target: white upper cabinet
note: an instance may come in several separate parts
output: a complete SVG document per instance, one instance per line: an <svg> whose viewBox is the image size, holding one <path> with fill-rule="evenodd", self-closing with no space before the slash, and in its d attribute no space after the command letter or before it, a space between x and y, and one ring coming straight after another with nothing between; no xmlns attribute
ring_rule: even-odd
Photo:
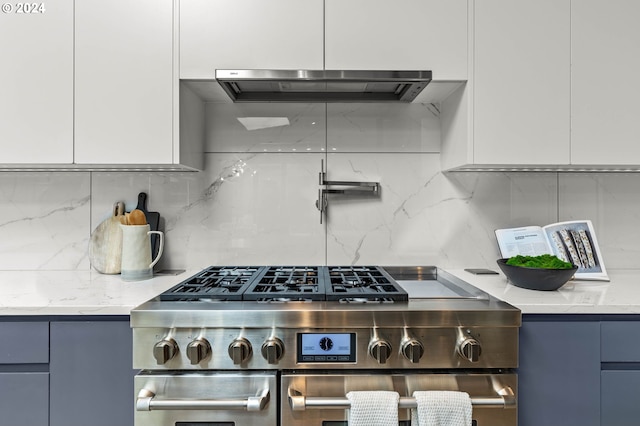
<svg viewBox="0 0 640 426"><path fill-rule="evenodd" d="M75 162L79 164L171 164L179 162L179 149L174 153L174 119L173 112L175 88L173 66L173 0L82 0L75 3Z"/></svg>
<svg viewBox="0 0 640 426"><path fill-rule="evenodd" d="M571 163L580 165L601 164L619 165L630 164L640 164L640 80L637 73L640 68L640 27L637 22L640 15L640 3L636 0L575 0L571 2L572 24L571 61L571 95L572 99L571 118Z"/></svg>
<svg viewBox="0 0 640 426"><path fill-rule="evenodd" d="M326 0L325 47L325 69L359 70L363 69L378 70L432 70L434 80L466 80L468 75L467 68L467 21L468 13L466 0Z"/></svg>
<svg viewBox="0 0 640 426"><path fill-rule="evenodd" d="M0 164L30 163L34 164L71 163L73 159L73 0L59 0L40 4L8 2L3 7L3 11L0 15L0 51L2 55L0 70Z"/></svg>
<svg viewBox="0 0 640 426"><path fill-rule="evenodd" d="M570 108L570 0L480 0L475 2L474 37L473 97L473 162L477 164L544 165L569 164Z"/></svg>
<svg viewBox="0 0 640 426"><path fill-rule="evenodd" d="M179 6L180 60L180 79L210 79L214 77L216 69L323 69L323 0L232 0L180 0Z"/></svg>
<svg viewBox="0 0 640 426"><path fill-rule="evenodd" d="M470 22L472 51L471 60L472 65L468 83L442 104L442 165L444 169L471 167L565 165L570 164L570 0L479 0L470 3L472 18Z"/></svg>

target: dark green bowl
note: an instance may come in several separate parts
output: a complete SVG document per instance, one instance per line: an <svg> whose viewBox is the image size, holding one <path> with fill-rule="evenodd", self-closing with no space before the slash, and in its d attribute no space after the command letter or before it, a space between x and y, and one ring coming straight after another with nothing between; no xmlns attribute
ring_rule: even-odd
<svg viewBox="0 0 640 426"><path fill-rule="evenodd" d="M535 268L509 265L506 263L508 259L497 259L497 263L499 267L511 283L519 287L534 290L549 291L556 290L568 282L573 276L578 269L575 265L570 269L557 269Z"/></svg>

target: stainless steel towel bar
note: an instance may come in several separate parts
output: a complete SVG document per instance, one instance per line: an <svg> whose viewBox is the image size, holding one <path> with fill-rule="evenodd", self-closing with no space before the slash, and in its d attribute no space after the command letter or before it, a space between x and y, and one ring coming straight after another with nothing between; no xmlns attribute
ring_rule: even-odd
<svg viewBox="0 0 640 426"><path fill-rule="evenodd" d="M350 401L345 397L309 397L302 395L296 390L290 389L288 397L291 408L295 411L303 411L309 409L348 409L350 406ZM513 391L508 387L498 391L499 396L489 397L470 397L473 406L478 406L498 408L513 408L516 404L516 400ZM398 405L399 409L406 409L417 408L417 402L415 398L411 397L400 397Z"/></svg>
<svg viewBox="0 0 640 426"><path fill-rule="evenodd" d="M196 399L155 399L156 394L143 388L138 395L136 403L136 410L141 411L164 410L235 410L260 411L264 409L269 402L270 396L268 389L259 391L255 397L249 397L245 399L214 399L210 400Z"/></svg>

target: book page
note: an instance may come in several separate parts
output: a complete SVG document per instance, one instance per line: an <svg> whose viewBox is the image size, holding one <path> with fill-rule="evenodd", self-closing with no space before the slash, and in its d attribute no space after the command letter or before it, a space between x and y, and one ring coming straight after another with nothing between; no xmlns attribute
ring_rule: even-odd
<svg viewBox="0 0 640 426"><path fill-rule="evenodd" d="M552 254L550 249L544 232L542 228L538 226L530 226L526 227L505 229L497 229L495 232L502 258L509 258L517 255L530 256L537 256L543 254Z"/></svg>
<svg viewBox="0 0 640 426"><path fill-rule="evenodd" d="M556 223L548 225L543 228L550 247L554 255L563 260L572 263L579 267L574 277L578 279L608 280L608 276L602 258L593 226L590 220L579 220Z"/></svg>

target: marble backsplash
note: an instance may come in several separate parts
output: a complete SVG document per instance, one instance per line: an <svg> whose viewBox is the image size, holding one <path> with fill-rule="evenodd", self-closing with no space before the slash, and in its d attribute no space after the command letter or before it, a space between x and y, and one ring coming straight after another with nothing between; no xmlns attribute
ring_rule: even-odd
<svg viewBox="0 0 640 426"><path fill-rule="evenodd" d="M91 231L111 213L114 201L125 201L128 210L136 207L138 191L149 193L149 210L160 212L166 237L165 253L159 265L164 268L198 269L213 264L376 264L399 265L425 264L446 267L494 267L499 254L493 232L495 228L549 223L561 220L592 219L607 268L639 268L636 260L640 255L640 199L638 174L586 173L442 173L440 169L438 107L412 104L394 107L377 105L337 104L270 106L210 105L207 109L206 171L196 173L84 172L0 172L0 270L81 270L90 268L87 251ZM315 208L321 159L325 161L329 180L380 181L380 198L330 195L326 220L320 225L320 212Z"/></svg>

